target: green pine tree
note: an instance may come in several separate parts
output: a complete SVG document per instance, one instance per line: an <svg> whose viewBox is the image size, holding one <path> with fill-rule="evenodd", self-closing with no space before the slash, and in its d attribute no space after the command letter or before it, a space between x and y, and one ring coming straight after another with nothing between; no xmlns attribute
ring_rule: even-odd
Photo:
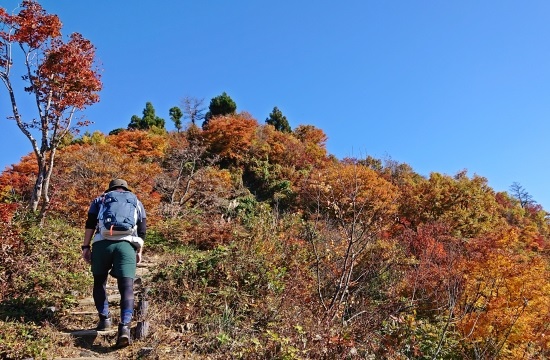
<svg viewBox="0 0 550 360"><path fill-rule="evenodd" d="M183 117L183 113L179 107L175 106L170 109L169 112L170 119L173 121L176 128L179 133L182 127L182 123L181 118Z"/></svg>
<svg viewBox="0 0 550 360"><path fill-rule="evenodd" d="M228 96L226 92L223 92L220 96L214 97L211 101L209 107L209 111L206 113L204 122L203 123L203 128L206 128L210 119L216 116L227 115L236 113L237 106L235 102Z"/></svg>
<svg viewBox="0 0 550 360"><path fill-rule="evenodd" d="M277 107L274 107L272 111L269 115L265 122L268 124L273 125L277 131L288 133L291 133L292 131L287 119Z"/></svg>
<svg viewBox="0 0 550 360"><path fill-rule="evenodd" d="M147 102L144 110L143 111L143 118L136 115L133 115L129 124L128 125L128 129L148 130L154 127L161 129L165 129L165 120L157 116L156 115L155 110L151 102Z"/></svg>

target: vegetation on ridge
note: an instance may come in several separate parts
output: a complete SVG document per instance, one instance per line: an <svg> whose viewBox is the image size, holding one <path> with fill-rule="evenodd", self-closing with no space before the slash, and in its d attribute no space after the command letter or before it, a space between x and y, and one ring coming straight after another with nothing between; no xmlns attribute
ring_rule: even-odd
<svg viewBox="0 0 550 360"><path fill-rule="evenodd" d="M536 203L493 191L482 177L461 172L453 176L435 173L423 178L408 165L371 158L338 160L326 153L324 131L307 124L288 132L277 131L271 124L262 125L246 112L213 117L205 130L191 124L180 132L125 130L109 135L97 132L64 142L51 183L52 194L48 218L39 228L28 209L37 163L30 155L0 174L1 251L0 256L0 329L16 331L0 331L0 354L7 358L51 356L75 348L66 337L60 338L54 334L67 326L63 313L91 291L91 277L79 253L83 223L90 198L102 192L108 179L124 176L147 207L150 229L144 257L157 257L159 262L151 275L153 323L151 336L135 343L135 348L152 345L157 358L192 356L199 358L288 359L342 358L431 359L543 358L548 356L547 327L549 318L548 225L545 211ZM526 195L517 183L512 191Z"/></svg>

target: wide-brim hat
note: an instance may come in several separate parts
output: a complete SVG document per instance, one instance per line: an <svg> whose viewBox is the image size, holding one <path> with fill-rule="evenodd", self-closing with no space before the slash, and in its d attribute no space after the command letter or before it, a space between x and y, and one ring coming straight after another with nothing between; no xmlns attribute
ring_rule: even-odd
<svg viewBox="0 0 550 360"><path fill-rule="evenodd" d="M128 188L128 186L127 182L123 179L113 179L109 184L109 186L107 190L105 191L107 192L111 191L117 188L123 188L128 191L132 191Z"/></svg>

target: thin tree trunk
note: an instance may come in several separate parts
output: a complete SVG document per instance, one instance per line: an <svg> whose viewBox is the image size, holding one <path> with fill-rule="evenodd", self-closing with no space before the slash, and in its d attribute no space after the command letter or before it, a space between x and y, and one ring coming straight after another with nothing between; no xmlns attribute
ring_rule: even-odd
<svg viewBox="0 0 550 360"><path fill-rule="evenodd" d="M50 201L49 194L49 187L51 178L53 171L56 152L56 147L51 149L50 155L49 162L45 177L44 178L43 185L42 200L41 207L38 218L42 226L47 212L49 208Z"/></svg>
<svg viewBox="0 0 550 360"><path fill-rule="evenodd" d="M31 207L33 212L37 211L43 191L44 180L46 176L46 168L45 159L43 155L39 155L37 159L38 163L38 170L37 177L33 191L31 199Z"/></svg>

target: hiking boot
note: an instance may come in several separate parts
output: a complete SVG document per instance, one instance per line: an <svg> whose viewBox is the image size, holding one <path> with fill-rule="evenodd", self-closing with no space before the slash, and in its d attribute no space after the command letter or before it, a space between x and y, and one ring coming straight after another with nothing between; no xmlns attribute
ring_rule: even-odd
<svg viewBox="0 0 550 360"><path fill-rule="evenodd" d="M116 346L117 347L119 348L127 346L131 343L131 339L130 330L129 324L124 324L120 323L118 327L118 332Z"/></svg>
<svg viewBox="0 0 550 360"><path fill-rule="evenodd" d="M109 329L112 325L112 321L110 315L110 314L106 316L101 314L99 314L99 321L96 327L96 330L100 331L104 331Z"/></svg>

